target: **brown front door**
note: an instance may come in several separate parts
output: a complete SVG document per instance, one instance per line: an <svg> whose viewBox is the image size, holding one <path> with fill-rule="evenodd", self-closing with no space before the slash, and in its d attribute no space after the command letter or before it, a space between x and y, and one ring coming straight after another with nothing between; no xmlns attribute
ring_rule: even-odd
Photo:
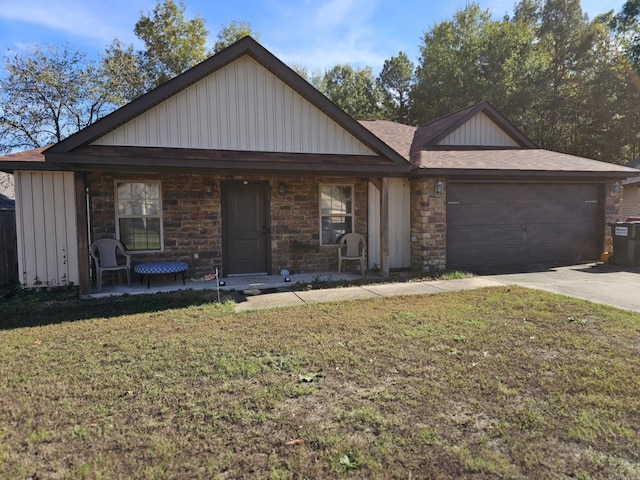
<svg viewBox="0 0 640 480"><path fill-rule="evenodd" d="M270 229L267 212L268 198L268 183L260 182L229 181L222 184L223 204L223 253L226 274L239 274L262 273L268 272L269 255L269 237Z"/></svg>

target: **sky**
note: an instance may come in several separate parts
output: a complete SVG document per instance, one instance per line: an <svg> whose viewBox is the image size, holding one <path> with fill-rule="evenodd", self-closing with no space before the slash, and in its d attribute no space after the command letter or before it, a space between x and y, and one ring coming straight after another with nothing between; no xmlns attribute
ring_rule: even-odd
<svg viewBox="0 0 640 480"><path fill-rule="evenodd" d="M205 26L209 31L208 47L212 47L222 26L228 25L232 20L249 22L253 31L259 34L258 41L276 56L289 65L301 66L312 72L323 72L338 63L347 63L357 67L370 66L376 75L386 60L402 51L416 64L419 59L419 48L424 32L441 21L451 19L456 11L464 8L468 0L433 1L429 0L184 0L186 19L191 19L197 14L205 20ZM85 52L92 58L96 58L116 38L139 49L142 45L132 31L141 14L150 15L157 0L0 0L0 46L4 56L36 44L64 45L68 43L74 50ZM625 0L582 0L581 5L590 18L611 10L619 11ZM496 19L512 12L515 0L478 0L479 6L490 11Z"/></svg>

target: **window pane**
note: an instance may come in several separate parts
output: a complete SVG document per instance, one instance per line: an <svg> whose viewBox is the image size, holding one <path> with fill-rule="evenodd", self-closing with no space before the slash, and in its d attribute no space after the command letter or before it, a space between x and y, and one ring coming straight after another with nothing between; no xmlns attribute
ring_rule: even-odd
<svg viewBox="0 0 640 480"><path fill-rule="evenodd" d="M321 215L337 215L352 214L352 186L340 186L322 185L320 193L320 201Z"/></svg>
<svg viewBox="0 0 640 480"><path fill-rule="evenodd" d="M338 216L322 217L322 244L333 244L337 243L340 237L345 234L353 232L352 225L352 217Z"/></svg>
<svg viewBox="0 0 640 480"><path fill-rule="evenodd" d="M118 209L118 213L121 215L131 215L131 184L117 183Z"/></svg>
<svg viewBox="0 0 640 480"><path fill-rule="evenodd" d="M159 184L147 184L146 186L145 215L159 215L160 197Z"/></svg>
<svg viewBox="0 0 640 480"><path fill-rule="evenodd" d="M320 187L320 201L321 215L327 215L331 213L331 191L332 187L324 185Z"/></svg>
<svg viewBox="0 0 640 480"><path fill-rule="evenodd" d="M160 218L119 218L120 234L120 240L125 246L127 250L159 250L161 246L160 243Z"/></svg>

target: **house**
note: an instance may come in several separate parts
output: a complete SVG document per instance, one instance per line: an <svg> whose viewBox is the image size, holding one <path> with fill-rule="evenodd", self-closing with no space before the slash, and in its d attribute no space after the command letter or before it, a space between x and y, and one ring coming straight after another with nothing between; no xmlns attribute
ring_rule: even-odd
<svg viewBox="0 0 640 480"><path fill-rule="evenodd" d="M539 149L486 101L419 128L382 121L356 122L254 40L247 37L56 145L0 158L0 169L16 174L20 272L23 285L78 283L81 295L90 291L90 267L87 253L90 242L103 238L120 238L132 254L134 263L155 260L179 260L189 262L192 274L199 275L217 267L226 275L277 273L284 268L319 272L337 270L337 239L351 230L368 236L368 264L387 274L391 268L479 268L595 260L611 239L605 223L619 218L622 195L611 187L634 173L632 169Z"/></svg>

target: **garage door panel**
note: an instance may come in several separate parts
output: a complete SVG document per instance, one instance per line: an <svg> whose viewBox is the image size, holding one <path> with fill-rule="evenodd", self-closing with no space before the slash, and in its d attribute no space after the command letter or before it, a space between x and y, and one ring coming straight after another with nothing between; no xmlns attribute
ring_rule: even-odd
<svg viewBox="0 0 640 480"><path fill-rule="evenodd" d="M450 182L447 189L447 267L452 268L464 268L477 270L532 266L539 264L551 264L574 263L596 259L598 255L598 233L603 231L603 221L599 204L599 189L597 184L551 184L497 183L473 184Z"/></svg>
<svg viewBox="0 0 640 480"><path fill-rule="evenodd" d="M519 260L524 254L521 246L507 245L498 247L494 245L485 247L483 251L484 253L482 260L483 267L498 267L504 264L505 260L511 263L519 261ZM479 259L476 253L470 250L458 250L455 259L461 265L475 265L478 263Z"/></svg>
<svg viewBox="0 0 640 480"><path fill-rule="evenodd" d="M475 228L469 228L468 225L452 227L446 233L452 237L451 241L453 246L457 244L465 245L469 243L489 245L500 243L514 242L521 243L523 234L522 227L518 226L500 224L498 225L481 225Z"/></svg>

